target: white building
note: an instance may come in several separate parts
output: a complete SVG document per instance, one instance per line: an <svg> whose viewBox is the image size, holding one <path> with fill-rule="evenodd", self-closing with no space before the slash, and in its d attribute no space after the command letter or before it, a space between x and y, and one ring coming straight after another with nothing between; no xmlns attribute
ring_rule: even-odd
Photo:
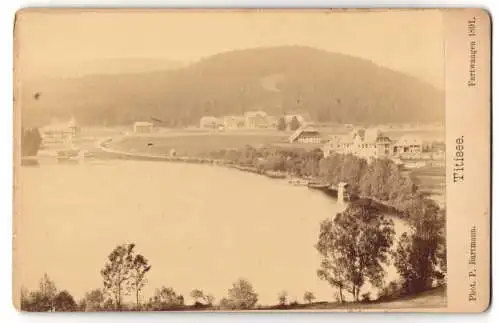
<svg viewBox="0 0 500 323"><path fill-rule="evenodd" d="M386 136L378 129L374 128L375 129L357 129L352 131L346 135L340 135L332 136L330 141L323 147L324 156L327 157L333 153L348 154L352 154L366 159L373 158L382 158L391 156L391 142L390 138Z"/></svg>
<svg viewBox="0 0 500 323"><path fill-rule="evenodd" d="M249 111L244 114L245 120L245 128L249 129L262 128L267 128L268 126L267 113L263 111Z"/></svg>
<svg viewBox="0 0 500 323"><path fill-rule="evenodd" d="M247 119L243 116L224 116L223 119L224 128L227 129L238 129L245 128L246 120Z"/></svg>
<svg viewBox="0 0 500 323"><path fill-rule="evenodd" d="M404 135L396 141L393 146L393 154L397 155L401 155L420 154L423 150L423 142L421 138L417 136L411 135Z"/></svg>
<svg viewBox="0 0 500 323"><path fill-rule="evenodd" d="M60 147L68 147L73 144L75 139L79 132L79 129L74 118L72 118L67 122L54 122L39 129L42 140L41 146L45 148Z"/></svg>
<svg viewBox="0 0 500 323"><path fill-rule="evenodd" d="M133 132L136 133L150 133L152 132L154 128L154 124L150 122L135 122L133 126Z"/></svg>
<svg viewBox="0 0 500 323"><path fill-rule="evenodd" d="M317 144L321 143L321 135L319 131L311 126L307 125L305 125L296 130L289 138L289 142L292 143L298 143Z"/></svg>

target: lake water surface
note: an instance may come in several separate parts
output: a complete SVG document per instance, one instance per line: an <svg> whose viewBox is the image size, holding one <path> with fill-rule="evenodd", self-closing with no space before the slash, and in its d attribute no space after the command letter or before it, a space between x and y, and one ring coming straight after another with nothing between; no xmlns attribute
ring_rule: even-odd
<svg viewBox="0 0 500 323"><path fill-rule="evenodd" d="M44 164L37 167L22 167L20 171L20 207L17 216L16 245L18 282L31 290L37 288L40 277L46 272L56 283L59 290L67 289L77 300L86 292L103 286L100 271L108 255L117 244L135 242L137 251L148 258L152 266L143 295L145 299L151 296L155 289L164 285L173 288L190 302L189 292L196 288L212 294L218 299L227 295L227 290L237 278L246 278L251 282L259 295L259 304L276 304L279 291L286 290L292 300L302 301L302 296L306 290L312 291L319 300L331 300L335 291L315 275L321 259L314 247L318 236L320 221L343 209L335 201L321 192L290 185L283 181L234 170L205 165L159 162L131 161L104 161L79 164ZM396 228L400 233L404 228L404 224L397 220ZM390 269L389 280L394 278L394 270Z"/></svg>

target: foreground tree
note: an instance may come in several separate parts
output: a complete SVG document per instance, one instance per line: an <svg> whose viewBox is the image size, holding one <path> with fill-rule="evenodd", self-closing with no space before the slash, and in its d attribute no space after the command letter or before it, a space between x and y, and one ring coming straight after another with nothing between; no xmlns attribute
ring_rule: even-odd
<svg viewBox="0 0 500 323"><path fill-rule="evenodd" d="M204 296L203 291L202 291L198 289L195 289L191 291L190 295L192 299L193 299L196 304L197 302L198 304L199 300L203 299Z"/></svg>
<svg viewBox="0 0 500 323"><path fill-rule="evenodd" d="M359 301L359 291L367 279L373 285L378 287L382 285L385 272L382 265L388 264L390 252L395 232L393 222L378 214L369 202L363 201L350 204L344 212L337 214L333 220L328 219L321 222L319 239L316 247L322 258L321 267L318 271L318 276L338 288L341 295L343 289L348 287L354 301Z"/></svg>
<svg viewBox="0 0 500 323"><path fill-rule="evenodd" d="M341 266L337 265L336 257L339 255L331 254L329 256L325 257L322 261L320 265L320 269L317 270L317 275L321 280L325 280L329 283L331 287L339 289L338 290L339 303L344 303L344 298L343 291L349 289L349 280L350 278L348 274L347 269Z"/></svg>
<svg viewBox="0 0 500 323"><path fill-rule="evenodd" d="M40 312L47 312L55 310L54 301L57 293L57 289L55 283L51 280L47 274L44 274L39 283L39 289L35 291L30 292L26 289L23 288L21 292L21 310L25 311Z"/></svg>
<svg viewBox="0 0 500 323"><path fill-rule="evenodd" d="M209 294L205 294L203 298L203 301L204 299L206 305L212 306L215 300L215 297L213 295Z"/></svg>
<svg viewBox="0 0 500 323"><path fill-rule="evenodd" d="M233 287L228 290L228 298L223 298L221 301L221 307L229 309L244 309L242 310L252 309L258 301L258 296L255 292L251 283L244 279L240 279L231 286Z"/></svg>
<svg viewBox="0 0 500 323"><path fill-rule="evenodd" d="M140 310L140 293L143 288L146 284L147 280L144 276L151 270L151 265L148 264L148 260L141 254L134 255L132 262L131 272L132 286L135 290L136 304L136 310Z"/></svg>
<svg viewBox="0 0 500 323"><path fill-rule="evenodd" d="M195 303L200 303L200 301L202 301L206 304L204 305L212 305L214 301L214 296L210 294L205 294L202 290L196 289L195 289L191 291L190 295L192 299L193 299Z"/></svg>
<svg viewBox="0 0 500 323"><path fill-rule="evenodd" d="M282 306L286 305L286 304L288 300L288 293L284 290L278 294L278 304Z"/></svg>
<svg viewBox="0 0 500 323"><path fill-rule="evenodd" d="M113 299L115 307L115 310L121 310L123 296L130 294L133 262L134 257L133 250L135 246L134 244L124 244L118 246L109 254L107 262L101 272L103 278L104 288L105 292L111 295Z"/></svg>
<svg viewBox="0 0 500 323"><path fill-rule="evenodd" d="M399 239L395 259L395 266L403 281L403 289L405 293L411 294L420 292L431 288L434 281L438 281L443 280L446 269L446 254L444 233L445 231L445 221L444 216L435 202L428 199L414 199L405 212L411 226L411 232L403 234Z"/></svg>
<svg viewBox="0 0 500 323"><path fill-rule="evenodd" d="M104 300L105 302L104 294L101 289L95 289L85 294L80 305L81 310L87 312L91 312L102 311L104 308Z"/></svg>
<svg viewBox="0 0 500 323"><path fill-rule="evenodd" d="M177 295L173 288L163 286L162 288L156 289L153 298L150 299L147 307L149 310L158 311L174 310L179 309L184 306L184 297L181 295Z"/></svg>
<svg viewBox="0 0 500 323"><path fill-rule="evenodd" d="M57 290L55 283L51 280L49 276L45 273L41 279L39 283L39 291L41 294L49 299L54 300L52 299L56 296Z"/></svg>
<svg viewBox="0 0 500 323"><path fill-rule="evenodd" d="M312 292L308 291L307 290L304 294L303 298L305 302L310 304L315 300L315 296Z"/></svg>
<svg viewBox="0 0 500 323"><path fill-rule="evenodd" d="M68 312L73 312L78 310L77 305L72 295L67 291L60 291L54 298L54 309L55 311Z"/></svg>

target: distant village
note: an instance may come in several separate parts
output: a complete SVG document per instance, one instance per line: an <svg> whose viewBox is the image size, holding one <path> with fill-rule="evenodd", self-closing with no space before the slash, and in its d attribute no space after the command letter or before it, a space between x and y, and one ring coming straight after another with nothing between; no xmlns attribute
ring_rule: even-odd
<svg viewBox="0 0 500 323"><path fill-rule="evenodd" d="M386 128L380 127L373 127L365 128L352 125L345 125L341 135L328 133L322 125L318 126L311 122L308 117L300 114L290 114L278 117L269 115L263 111L251 111L239 116L232 115L219 117L211 116L203 116L199 122L198 129L217 131L244 130L263 130L288 132L287 144L313 147L322 149L325 158L335 153L340 154L352 154L366 159L377 158L408 159L430 159L437 160L444 159L444 150L433 146L433 142L427 142L417 135L405 134L396 138L391 138ZM74 142L80 131L74 118L66 122L59 122L50 124L39 129L42 139L42 147L67 146ZM131 130L133 134L146 135L157 131L159 127L152 122L146 121L139 121L134 123Z"/></svg>
<svg viewBox="0 0 500 323"><path fill-rule="evenodd" d="M349 124L344 126L348 133L341 135L331 135L325 136L313 122L307 121L307 118L299 114L291 114L280 117L268 115L263 111L246 112L243 116L225 116L221 117L205 116L201 118L199 127L203 129L229 130L236 129L275 129L283 131L294 131L288 138L288 143L320 145L325 158L334 153L341 154L352 154L366 159L375 158L427 159L444 159L444 152L432 146L432 142L426 142L418 135L404 135L396 139L392 139L379 127L368 128L358 127Z"/></svg>

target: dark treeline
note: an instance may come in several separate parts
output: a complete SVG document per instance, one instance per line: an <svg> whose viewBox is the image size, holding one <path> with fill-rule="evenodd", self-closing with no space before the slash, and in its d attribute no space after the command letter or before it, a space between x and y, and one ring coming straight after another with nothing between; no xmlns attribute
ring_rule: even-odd
<svg viewBox="0 0 500 323"><path fill-rule="evenodd" d="M207 157L219 160L223 160L229 163L241 166L254 168L259 171L270 171L285 172L291 175L303 177L310 177L318 175L318 164L323 155L322 151L318 149L310 151L298 148L283 148L271 146L267 146L260 148L255 148L251 146L247 146L239 149L225 149L203 154L203 157Z"/></svg>
<svg viewBox="0 0 500 323"><path fill-rule="evenodd" d="M212 152L204 155L208 157L221 160L244 167L250 167L259 172L273 171L293 176L312 179L319 182L336 185L340 182L348 183L348 190L351 195L364 198L370 198L393 207L402 211L413 199L418 197L419 193L413 180L408 176L404 175L400 168L390 159L375 159L368 163L366 159L352 155L340 154L333 154L327 158L323 158L323 152L319 149L309 150L298 148L283 148L272 146L257 148L247 146L240 149L228 149Z"/></svg>
<svg viewBox="0 0 500 323"><path fill-rule="evenodd" d="M166 126L173 127L198 124L200 117L207 115L219 116L241 114L245 111L263 110L273 115L300 111L311 116L312 120L320 122L355 123L418 122L439 122L444 120L444 97L443 92L413 77L377 65L367 60L306 47L285 46L231 51L208 57L192 65L176 70L114 75L89 75L77 78L58 78L29 82L24 86L26 95L23 101L23 118L35 120L52 117L66 118L73 115L83 124L126 125L138 120L149 120L152 116L165 122ZM277 91L271 91L264 85L270 78ZM35 92L44 93L38 101L31 98Z"/></svg>
<svg viewBox="0 0 500 323"><path fill-rule="evenodd" d="M21 143L21 156L34 156L38 153L42 140L41 136L38 129L34 128L28 129L22 128Z"/></svg>

